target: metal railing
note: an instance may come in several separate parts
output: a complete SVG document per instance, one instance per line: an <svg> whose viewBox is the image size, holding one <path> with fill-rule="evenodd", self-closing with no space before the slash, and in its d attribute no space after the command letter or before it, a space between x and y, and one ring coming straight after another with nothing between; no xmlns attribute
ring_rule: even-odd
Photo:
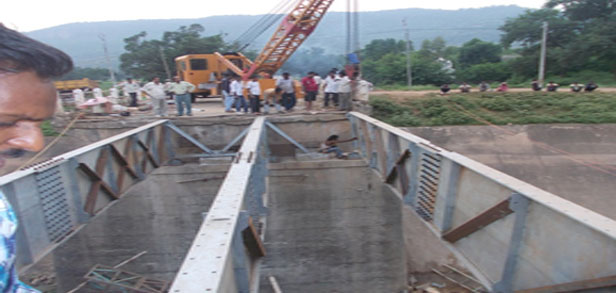
<svg viewBox="0 0 616 293"><path fill-rule="evenodd" d="M159 120L55 157L48 160L0 177L0 190L7 198L12 205L19 222L17 233L17 266L22 270L35 263L60 243L113 201L121 197L124 192L133 185L143 180L152 171L168 161L176 158L175 150L176 145L172 139L171 133L189 141L206 156L232 156L226 151L242 138L243 133L222 150L213 151L177 127L167 120Z"/></svg>
<svg viewBox="0 0 616 293"><path fill-rule="evenodd" d="M443 241L446 245L480 280L484 286L495 292L509 292L528 289L536 289L542 292L550 292L557 289L566 291L610 285L616 285L616 221L603 216L461 155L436 146L421 138L360 113L353 112L348 114L361 154L389 185Z"/></svg>
<svg viewBox="0 0 616 293"><path fill-rule="evenodd" d="M267 166L267 147L265 138L266 132L265 117L259 117L254 120L247 133L244 141L232 164L220 189L186 256L169 292L251 292L258 281L258 270L255 264L260 257L264 256L265 251L255 224L264 215L263 196L266 186Z"/></svg>

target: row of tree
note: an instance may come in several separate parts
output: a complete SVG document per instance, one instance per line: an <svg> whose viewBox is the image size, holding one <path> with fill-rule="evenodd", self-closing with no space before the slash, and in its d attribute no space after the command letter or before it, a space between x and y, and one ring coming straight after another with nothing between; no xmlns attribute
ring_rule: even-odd
<svg viewBox="0 0 616 293"><path fill-rule="evenodd" d="M439 84L457 82L503 81L510 79L520 82L537 77L543 23L547 22L549 26L547 45L547 76L568 76L611 75L612 81L616 72L616 0L551 0L546 2L543 9L526 11L523 15L506 21L499 29L503 32L500 45L474 39L458 47L446 46L445 41L440 38L423 42L420 49L411 53L411 60L414 84ZM367 78L381 84L400 84L406 82L406 59L404 42L391 39L373 41L362 50L364 72ZM451 62L453 69L443 60Z"/></svg>
<svg viewBox="0 0 616 293"><path fill-rule="evenodd" d="M549 22L547 49L547 74L564 76L583 71L616 73L616 5L614 0L548 0L543 9L530 10L516 18L507 20L499 29L503 32L500 44L486 42L479 39L470 40L459 47L448 46L441 37L423 41L418 51L411 48L411 60L414 84L439 84L457 82L502 81L510 79L524 81L537 76L542 26L543 22ZM143 32L125 39L125 53L120 57L122 70L126 75L146 79L156 76L166 76L164 65L161 58L166 60L172 75L175 70L174 57L187 54L221 52L231 50L234 46L224 41L224 35L202 36L204 29L201 25L194 24L171 32L165 32L160 40L146 39L147 34ZM364 76L377 84L404 84L406 80L406 45L404 41L392 39L373 40L360 51ZM309 71L325 74L333 67L341 68L344 63L344 56L327 53L321 48L301 49L290 58L281 70L297 75L302 75ZM98 77L102 70L90 71ZM257 52L247 52L247 56L254 57Z"/></svg>

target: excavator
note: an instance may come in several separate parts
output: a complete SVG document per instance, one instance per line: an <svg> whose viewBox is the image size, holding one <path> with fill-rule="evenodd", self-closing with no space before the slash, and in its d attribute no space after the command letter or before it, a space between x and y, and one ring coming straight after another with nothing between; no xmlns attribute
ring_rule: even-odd
<svg viewBox="0 0 616 293"><path fill-rule="evenodd" d="M334 0L300 0L282 20L275 32L257 57L252 61L240 52L236 52L205 54L193 54L180 56L175 59L177 71L180 78L197 86L197 88L193 93L193 99L198 96L204 97L221 95L218 86L219 80L224 72L231 72L236 75L241 76L244 81L255 75L260 76L259 82L262 90L275 87L275 80L272 78L274 74L308 37L314 30L332 4ZM302 98L302 91L297 89L298 98Z"/></svg>

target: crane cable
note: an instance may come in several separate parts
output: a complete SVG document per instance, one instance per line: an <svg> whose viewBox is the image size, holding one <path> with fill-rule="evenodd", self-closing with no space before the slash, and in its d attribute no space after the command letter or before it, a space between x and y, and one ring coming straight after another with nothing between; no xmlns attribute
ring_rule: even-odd
<svg viewBox="0 0 616 293"><path fill-rule="evenodd" d="M282 0L269 12L262 17L253 25L246 31L237 38L234 42L239 52L249 46L253 41L268 29L277 21L282 17L290 12L291 8L294 7L297 0Z"/></svg>
<svg viewBox="0 0 616 293"><path fill-rule="evenodd" d="M235 40L239 41L250 38L253 33L261 28L264 24L268 22L278 14L282 13L283 10L286 4L288 4L288 0L283 0L277 4L272 10L265 14L254 24L250 27L241 35Z"/></svg>
<svg viewBox="0 0 616 293"><path fill-rule="evenodd" d="M259 36L266 30L286 12L291 1L283 0L273 9L269 13L265 15L245 32L234 42L237 46L242 47L237 51L240 51L247 47Z"/></svg>

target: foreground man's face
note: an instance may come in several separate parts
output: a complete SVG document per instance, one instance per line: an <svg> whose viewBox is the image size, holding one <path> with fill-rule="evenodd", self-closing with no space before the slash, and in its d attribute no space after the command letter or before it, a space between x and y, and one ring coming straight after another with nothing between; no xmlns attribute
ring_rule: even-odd
<svg viewBox="0 0 616 293"><path fill-rule="evenodd" d="M51 80L42 80L33 71L18 73L0 73L0 168L4 167L6 159L20 156L25 151L38 152L44 147L44 140L40 126L43 121L52 117L55 110L56 100L55 88Z"/></svg>

